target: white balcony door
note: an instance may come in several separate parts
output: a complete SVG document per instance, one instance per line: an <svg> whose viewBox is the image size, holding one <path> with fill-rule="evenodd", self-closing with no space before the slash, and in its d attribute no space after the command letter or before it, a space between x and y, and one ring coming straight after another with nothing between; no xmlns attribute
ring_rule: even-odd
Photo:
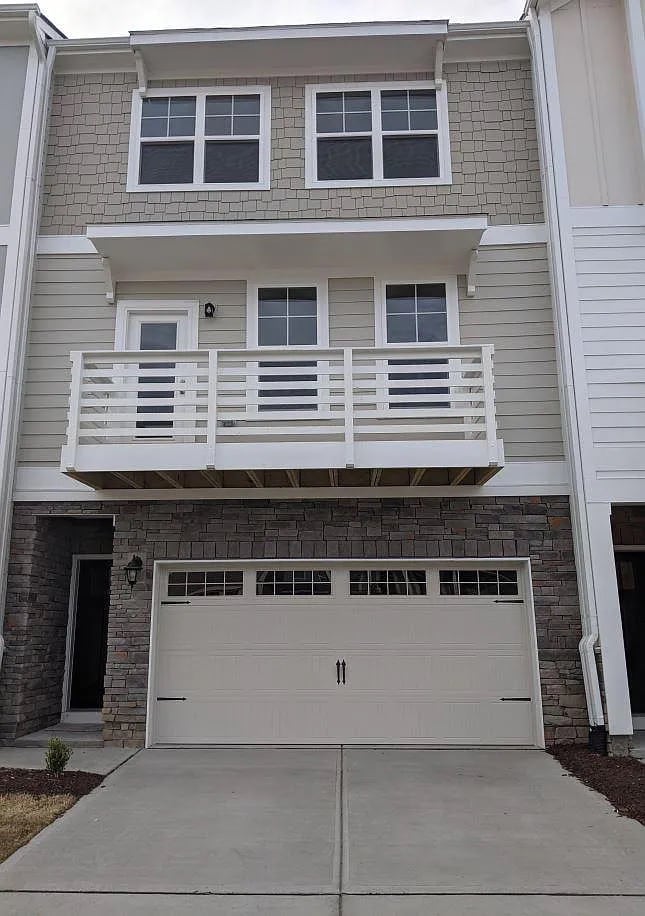
<svg viewBox="0 0 645 916"><path fill-rule="evenodd" d="M160 436L164 438L185 426L191 411L191 390L193 386L194 366L188 362L163 359L158 361L148 359L136 364L137 382L137 414L142 416L136 422L137 436ZM182 305L126 302L117 325L117 345L131 351L185 351L197 348L197 320L196 303Z"/></svg>

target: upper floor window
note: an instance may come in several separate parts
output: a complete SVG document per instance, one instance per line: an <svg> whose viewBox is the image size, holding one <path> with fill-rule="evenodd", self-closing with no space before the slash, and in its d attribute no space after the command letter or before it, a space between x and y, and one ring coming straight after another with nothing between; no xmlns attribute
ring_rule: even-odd
<svg viewBox="0 0 645 916"><path fill-rule="evenodd" d="M391 83L376 86L368 84L310 86L307 91L306 108L306 174L308 186L344 186L446 184L451 182L451 175L446 90L431 82Z"/></svg>
<svg viewBox="0 0 645 916"><path fill-rule="evenodd" d="M128 191L269 188L270 162L270 91L268 87L246 87L238 89L224 87L213 89L150 90L144 99L135 91L133 100L128 178Z"/></svg>

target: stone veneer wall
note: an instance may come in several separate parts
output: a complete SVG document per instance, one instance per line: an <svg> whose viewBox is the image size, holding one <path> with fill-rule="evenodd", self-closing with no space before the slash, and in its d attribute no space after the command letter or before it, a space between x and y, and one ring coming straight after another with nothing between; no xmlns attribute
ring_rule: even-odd
<svg viewBox="0 0 645 916"><path fill-rule="evenodd" d="M0 738L15 737L58 722L61 714L72 562L73 554L110 554L112 550L112 519L77 519L39 516L32 511L27 513L15 511L9 567L4 634L6 645L0 677Z"/></svg>
<svg viewBox="0 0 645 916"><path fill-rule="evenodd" d="M36 647L48 639L51 629L44 600L27 610L24 597L44 575L49 547L36 534L47 526L40 513L114 513L114 558L104 713L106 742L139 746L144 741L153 560L171 559L376 558L419 557L457 559L469 557L531 558L547 743L583 740L587 734L585 698L577 647L581 634L568 498L564 497L482 498L442 498L252 501L210 501L41 504L19 503L15 508L7 623L10 639ZM33 685L28 703L32 710L41 684L40 702L50 715L47 691L58 675L46 665L60 665L60 657L36 658L33 649L17 658L4 689L15 695L23 682ZM144 572L132 595L121 570L134 552L144 559ZM19 713L21 733L35 716ZM7 704L10 711L20 707L20 696ZM6 732L10 726L6 712L3 719Z"/></svg>
<svg viewBox="0 0 645 916"><path fill-rule="evenodd" d="M513 60L450 64L445 67L448 93L453 184L448 186L304 188L304 100L306 83L330 83L330 77L296 77L152 83L157 86L270 84L272 93L271 190L129 193L125 192L132 93L137 84L133 73L62 74L55 77L46 165L41 231L46 234L83 233L87 224L164 221L179 221L438 216L485 214L496 224L543 222L543 212L538 151L530 61ZM334 82L371 80L428 79L431 73L378 76L338 75Z"/></svg>

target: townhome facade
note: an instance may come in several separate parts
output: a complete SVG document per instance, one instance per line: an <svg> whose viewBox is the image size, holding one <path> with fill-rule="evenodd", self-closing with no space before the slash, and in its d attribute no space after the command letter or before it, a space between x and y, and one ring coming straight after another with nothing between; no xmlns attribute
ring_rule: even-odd
<svg viewBox="0 0 645 916"><path fill-rule="evenodd" d="M645 379L643 328L645 309L645 8L639 0L583 0L540 2L527 5L535 70L555 296L554 300L569 428L576 431L571 437L572 502L580 579L584 637L581 647L587 684L588 708L593 729L606 729L615 753L628 750L633 730L645 729L645 630L642 619L645 528L643 481L645 477L643 390Z"/></svg>
<svg viewBox="0 0 645 916"><path fill-rule="evenodd" d="M583 638L571 522L568 418L562 408L528 23L465 26L427 22L144 33L101 41L56 40L40 222L31 293L8 568L0 726L5 740L60 721L101 721L105 742L121 744L338 743L532 746L587 739L589 725L579 642Z"/></svg>

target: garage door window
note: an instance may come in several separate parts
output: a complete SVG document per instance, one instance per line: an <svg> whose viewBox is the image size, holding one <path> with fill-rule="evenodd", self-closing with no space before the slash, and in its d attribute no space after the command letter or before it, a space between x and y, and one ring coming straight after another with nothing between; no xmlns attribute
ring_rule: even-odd
<svg viewBox="0 0 645 916"><path fill-rule="evenodd" d="M370 570L350 571L350 595L357 596L410 596L427 594L427 585L426 572L422 570Z"/></svg>
<svg viewBox="0 0 645 916"><path fill-rule="evenodd" d="M168 597L216 597L239 596L243 595L243 572L239 570L193 570L191 571L179 571L169 573L168 582Z"/></svg>
<svg viewBox="0 0 645 916"><path fill-rule="evenodd" d="M256 594L260 596L318 596L331 595L331 571L325 570L268 570L256 572Z"/></svg>
<svg viewBox="0 0 645 916"><path fill-rule="evenodd" d="M518 575L516 570L440 570L440 595L473 596L515 596L519 595Z"/></svg>

